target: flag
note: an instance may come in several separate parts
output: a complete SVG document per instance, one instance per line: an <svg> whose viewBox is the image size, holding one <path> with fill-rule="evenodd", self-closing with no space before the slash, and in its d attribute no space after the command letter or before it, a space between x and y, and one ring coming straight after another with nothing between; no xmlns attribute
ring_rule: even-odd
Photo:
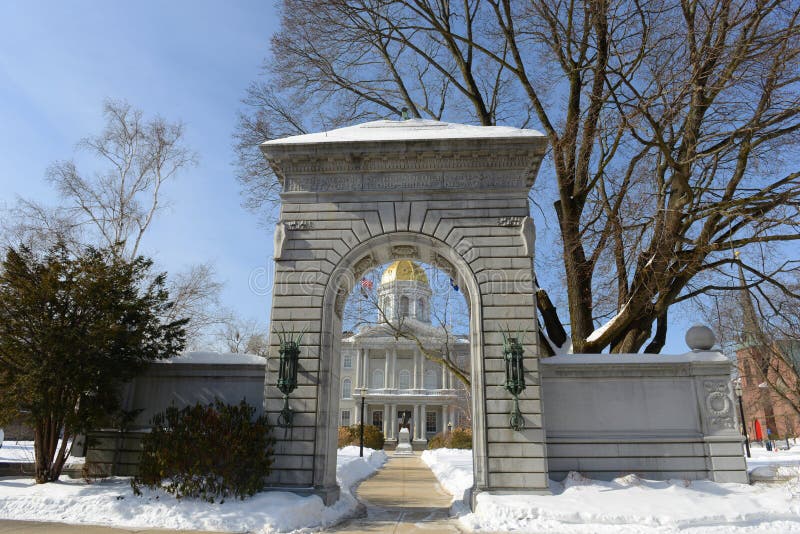
<svg viewBox="0 0 800 534"><path fill-rule="evenodd" d="M455 282L453 278L450 278L450 284L453 289L457 292L459 291L459 287Z"/></svg>
<svg viewBox="0 0 800 534"><path fill-rule="evenodd" d="M361 288L365 290L372 290L373 286L373 282L372 281L365 278L361 278L363 279L360 282Z"/></svg>

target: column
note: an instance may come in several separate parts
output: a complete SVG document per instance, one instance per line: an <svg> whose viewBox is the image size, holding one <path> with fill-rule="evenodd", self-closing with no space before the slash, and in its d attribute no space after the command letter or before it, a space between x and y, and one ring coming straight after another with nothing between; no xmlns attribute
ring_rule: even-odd
<svg viewBox="0 0 800 534"><path fill-rule="evenodd" d="M384 379L384 388L390 388L390 366L391 360L390 355L390 351L388 348L385 352Z"/></svg>
<svg viewBox="0 0 800 534"><path fill-rule="evenodd" d="M419 414L419 405L415 404L413 407L413 420L414 424L413 431L414 429L413 436L413 440L419 440L420 419Z"/></svg>
<svg viewBox="0 0 800 534"><path fill-rule="evenodd" d="M448 368L443 363L442 368L441 385L441 389L448 389L448 380L447 380L449 372L448 373Z"/></svg>
<svg viewBox="0 0 800 534"><path fill-rule="evenodd" d="M415 347L413 358L413 374L412 385L413 389L419 389L418 376L419 354L419 350Z"/></svg>
<svg viewBox="0 0 800 534"><path fill-rule="evenodd" d="M456 408L454 406L450 406L448 410L449 410L449 421L452 422L452 423L455 428L456 424L456 420L455 413Z"/></svg>
<svg viewBox="0 0 800 534"><path fill-rule="evenodd" d="M397 432L398 432L397 409L397 404L391 404L390 407L391 417L390 434L390 438L394 440L398 439Z"/></svg>
<svg viewBox="0 0 800 534"><path fill-rule="evenodd" d="M397 360L397 352L396 347L393 347L391 351L391 363L390 367L391 373L391 377L390 388L397 388L397 368L396 364Z"/></svg>
<svg viewBox="0 0 800 534"><path fill-rule="evenodd" d="M362 377L361 382L363 387L369 387L369 370L368 366L369 360L369 353L368 349L362 347L361 352L362 365L361 366Z"/></svg>
<svg viewBox="0 0 800 534"><path fill-rule="evenodd" d="M354 395L353 398L355 403L354 416L354 420L350 424L360 424L361 418L361 398Z"/></svg>
<svg viewBox="0 0 800 534"><path fill-rule="evenodd" d="M426 440L426 430L427 412L427 408L424 404L420 406L420 427L419 440Z"/></svg>
<svg viewBox="0 0 800 534"><path fill-rule="evenodd" d="M442 417L441 415L442 428L441 432L446 433L448 429L449 416L448 418L449 407L447 406L442 406L441 409Z"/></svg>
<svg viewBox="0 0 800 534"><path fill-rule="evenodd" d="M362 387L361 373L362 365L361 360L362 354L362 350L360 347L356 349L355 365L354 384L354 390Z"/></svg>
<svg viewBox="0 0 800 534"><path fill-rule="evenodd" d="M390 411L390 404L384 404L383 425L383 433L385 439L389 439L389 429L391 428L389 415Z"/></svg>

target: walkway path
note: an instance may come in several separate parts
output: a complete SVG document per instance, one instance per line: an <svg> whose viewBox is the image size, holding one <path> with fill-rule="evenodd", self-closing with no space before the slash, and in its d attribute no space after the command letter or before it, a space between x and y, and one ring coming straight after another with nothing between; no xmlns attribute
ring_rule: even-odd
<svg viewBox="0 0 800 534"><path fill-rule="evenodd" d="M364 533L420 533L431 534L459 532L453 520L449 519L449 509L452 496L441 488L432 472L416 455L412 457L390 457L386 465L373 477L362 483L358 488L356 493L358 498L366 508L366 516L351 520L333 531L337 532L357 534Z"/></svg>

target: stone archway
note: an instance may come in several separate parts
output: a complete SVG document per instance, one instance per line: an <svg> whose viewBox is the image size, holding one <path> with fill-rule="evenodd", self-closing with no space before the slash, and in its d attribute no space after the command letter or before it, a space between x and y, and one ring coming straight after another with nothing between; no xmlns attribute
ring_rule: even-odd
<svg viewBox="0 0 800 534"><path fill-rule="evenodd" d="M528 194L547 144L539 132L498 127L477 127L418 120L378 121L344 129L268 142L261 147L283 186L280 221L275 230L275 283L271 322L271 351L277 355L279 331L305 331L297 388L289 400L295 415L293 428L277 432L276 459L269 483L276 487L315 491L329 504L339 495L335 477L339 383L339 356L342 310L348 293L366 270L392 259L414 259L429 263L450 274L463 289L470 308L470 328L475 475L475 491L546 492L548 480L539 386L538 341L533 282L533 225L529 215ZM501 337L508 330L521 333L526 345L526 389L519 399L527 427L519 432L508 427L511 397L501 386L505 379ZM277 358L268 363L265 388L265 411L274 423L283 405L277 386Z"/></svg>

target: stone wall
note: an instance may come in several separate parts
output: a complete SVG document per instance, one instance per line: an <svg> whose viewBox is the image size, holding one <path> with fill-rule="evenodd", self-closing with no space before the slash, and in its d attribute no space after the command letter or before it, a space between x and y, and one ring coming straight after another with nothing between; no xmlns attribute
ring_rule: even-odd
<svg viewBox="0 0 800 534"><path fill-rule="evenodd" d="M263 387L266 359L254 355L203 353L189 353L172 359L151 364L145 372L131 382L124 393L124 407L128 410L143 410L132 423L130 428L137 429L149 427L152 416L172 405L181 408L199 403L212 403L216 397L229 404L238 404L242 399L255 408L257 415L263 413Z"/></svg>
<svg viewBox="0 0 800 534"><path fill-rule="evenodd" d="M633 473L652 479L709 479L719 482L748 483L742 447L743 439L737 428L737 410L730 382L731 362L718 352L693 352L683 355L565 355L544 359L540 361L544 415L546 421L548 461L551 479L562 480L569 471L578 471L591 478L609 480L622 474Z"/></svg>
<svg viewBox="0 0 800 534"><path fill-rule="evenodd" d="M151 364L144 373L128 384L123 393L123 401L125 410L142 410L126 430L102 428L89 433L86 460L87 473L93 476L131 476L136 474L141 454L141 441L153 415L164 410L171 405L181 408L199 403L211 403L217 398L229 404L238 404L242 399L255 408L257 414L263 413L263 388L266 359L251 355L204 353L190 353L172 359Z"/></svg>

